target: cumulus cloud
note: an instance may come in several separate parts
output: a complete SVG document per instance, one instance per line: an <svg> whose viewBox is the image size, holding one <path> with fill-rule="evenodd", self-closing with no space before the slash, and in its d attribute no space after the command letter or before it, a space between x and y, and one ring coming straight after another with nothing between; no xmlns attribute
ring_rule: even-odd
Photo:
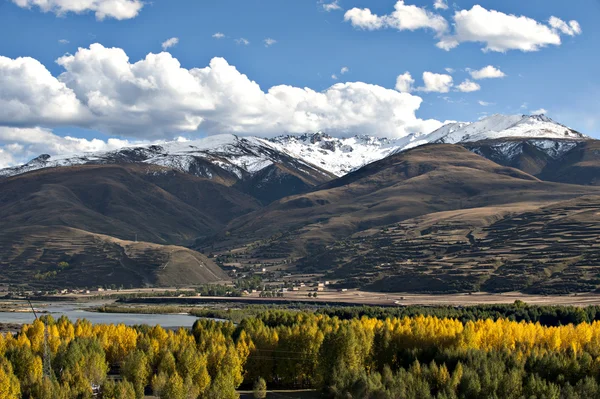
<svg viewBox="0 0 600 399"><path fill-rule="evenodd" d="M372 13L370 9L366 8L362 9L358 8L352 8L346 12L344 16L344 20L351 23L354 27L367 30L376 30L381 29L387 26L386 18L377 15Z"/></svg>
<svg viewBox="0 0 600 399"><path fill-rule="evenodd" d="M70 122L81 122L89 116L87 111L76 97L75 93L62 82L58 80L37 60L27 57L11 59L0 55L0 125L19 126L44 124L52 126Z"/></svg>
<svg viewBox="0 0 600 399"><path fill-rule="evenodd" d="M423 72L422 79L423 77L424 86L417 89L417 91L428 92L448 93L453 84L453 80L452 76L445 74L439 74L426 71L427 72Z"/></svg>
<svg viewBox="0 0 600 399"><path fill-rule="evenodd" d="M345 66L341 68L340 72L342 75L349 72L349 68Z"/></svg>
<svg viewBox="0 0 600 399"><path fill-rule="evenodd" d="M461 92L472 92L477 91L481 89L480 85L468 79L465 80L465 81L456 86L456 89Z"/></svg>
<svg viewBox="0 0 600 399"><path fill-rule="evenodd" d="M0 126L27 127L79 126L121 136L142 138L147 140L170 139L183 132L192 133L200 131L209 134L227 133L272 135L323 130L335 134L352 134L361 133L400 137L412 132L427 132L440 126L440 121L419 119L416 115L422 101L420 97L375 85L359 82L337 83L319 93L311 89L282 85L272 87L266 91L222 58L213 58L207 67L186 69L170 53L149 54L143 59L132 63L124 50L94 44L87 48L81 48L74 54L67 54L56 61L65 71L56 78L39 62L30 58L0 58Z"/></svg>
<svg viewBox="0 0 600 399"><path fill-rule="evenodd" d="M162 43L162 49L165 50L169 49L169 48L173 47L179 43L179 38L175 37L173 37L169 39Z"/></svg>
<svg viewBox="0 0 600 399"><path fill-rule="evenodd" d="M445 68L446 69L444 70L450 74L454 73L456 71L452 68L449 67Z"/></svg>
<svg viewBox="0 0 600 399"><path fill-rule="evenodd" d="M565 27L559 23L560 19L552 20L556 26L550 26L525 16L518 16L484 8L479 5L475 5L469 10L462 10L454 13L454 33L443 37L436 45L442 49L449 50L464 42L476 42L485 44L483 51L505 52L509 50L520 50L526 52L538 50L549 45L561 45L561 40L559 32L565 33ZM579 24L575 21L571 21L572 25L566 27L571 30L576 26L580 32Z"/></svg>
<svg viewBox="0 0 600 399"><path fill-rule="evenodd" d="M60 39L58 42L61 44L68 44L70 43L69 40L65 39Z"/></svg>
<svg viewBox="0 0 600 399"><path fill-rule="evenodd" d="M332 74L331 77L333 80L338 80L338 76L336 74Z"/></svg>
<svg viewBox="0 0 600 399"><path fill-rule="evenodd" d="M555 29L566 35L573 36L581 34L582 32L581 28L578 22L574 20L570 20L568 24L564 21L554 16L551 16L548 22L549 22L550 26Z"/></svg>
<svg viewBox="0 0 600 399"><path fill-rule="evenodd" d="M397 78L395 87L397 91L405 93L410 93L415 90L414 89L414 84L415 80L414 80L409 72L405 72L404 74L398 76Z"/></svg>
<svg viewBox="0 0 600 399"><path fill-rule="evenodd" d="M419 29L431 29L439 35L443 34L448 28L448 23L443 17L425 9L412 5L407 5L401 0L396 2L395 9L391 14L380 16L373 14L369 8L353 8L347 11L344 16L344 20L351 23L354 27L369 30L376 30L384 28L393 28L401 31L406 30L413 31Z"/></svg>
<svg viewBox="0 0 600 399"><path fill-rule="evenodd" d="M52 155L115 150L135 143L131 141L113 138L109 138L108 140L75 138L68 136L64 137L54 134L51 130L37 127L31 128L22 128L0 127L0 168L7 167L20 163L26 162L43 153ZM136 141L135 144L140 144L140 141Z"/></svg>
<svg viewBox="0 0 600 399"><path fill-rule="evenodd" d="M216 33L211 36L216 39L221 39L225 37L225 35L223 33L219 32Z"/></svg>
<svg viewBox="0 0 600 399"><path fill-rule="evenodd" d="M448 4L447 6L446 0L435 0L434 3L434 8L437 9L441 9L445 10L448 9Z"/></svg>
<svg viewBox="0 0 600 399"><path fill-rule="evenodd" d="M269 47L277 43L277 40L271 38L267 38L263 40L266 47Z"/></svg>
<svg viewBox="0 0 600 399"><path fill-rule="evenodd" d="M489 106L494 105L494 103L488 102L481 100L479 100L478 103L482 106Z"/></svg>
<svg viewBox="0 0 600 399"><path fill-rule="evenodd" d="M479 70L475 70L467 69L473 79L479 80L483 79L496 78L502 78L506 76L504 72L497 68L491 65L489 65Z"/></svg>
<svg viewBox="0 0 600 399"><path fill-rule="evenodd" d="M340 5L338 0L334 0L334 1L329 3L322 1L320 3L325 11L329 12L332 11L336 10L340 10L342 9Z"/></svg>
<svg viewBox="0 0 600 399"><path fill-rule="evenodd" d="M538 109L529 111L533 115L537 115L546 114L549 112L546 109L542 108Z"/></svg>
<svg viewBox="0 0 600 399"><path fill-rule="evenodd" d="M240 45L248 45L251 43L245 38L237 38L239 39L235 39L235 42Z"/></svg>
<svg viewBox="0 0 600 399"><path fill-rule="evenodd" d="M89 12L95 13L96 19L101 20L108 18L113 18L119 20L123 20L135 18L139 13L145 4L140 0L11 0L18 6L24 8L32 8L36 7L45 12L51 12L57 15L64 15L70 12L78 14Z"/></svg>

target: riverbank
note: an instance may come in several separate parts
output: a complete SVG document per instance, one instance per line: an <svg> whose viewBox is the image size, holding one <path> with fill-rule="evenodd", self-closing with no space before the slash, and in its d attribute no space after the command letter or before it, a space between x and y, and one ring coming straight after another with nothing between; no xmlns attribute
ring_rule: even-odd
<svg viewBox="0 0 600 399"><path fill-rule="evenodd" d="M122 304L146 304L153 305L157 304L172 305L200 305L226 303L238 304L275 305L308 304L328 306L372 306L389 307L415 305L440 305L463 306L489 304L508 304L520 301L532 305L542 305L581 306L600 305L600 295L588 293L556 296L536 295L528 295L516 292L498 294L490 293L481 293L442 295L409 294L395 293L391 294L353 290L342 292L332 291L319 291L317 297L308 297L306 292L291 291L284 293L284 297L276 298L262 298L256 293L241 297L219 297L209 296L177 297L165 297L121 298L116 301Z"/></svg>

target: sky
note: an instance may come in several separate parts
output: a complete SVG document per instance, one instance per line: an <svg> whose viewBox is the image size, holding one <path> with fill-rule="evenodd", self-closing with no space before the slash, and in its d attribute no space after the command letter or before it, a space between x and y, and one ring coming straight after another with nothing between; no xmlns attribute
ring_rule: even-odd
<svg viewBox="0 0 600 399"><path fill-rule="evenodd" d="M495 1L407 0L115 0L0 0L0 168L25 162L42 153L54 154L115 149L126 145L228 133L262 136L323 131L338 136L365 134L398 138L414 132L427 133L450 121L475 121L491 114L544 114L587 135L600 138L600 82L599 76L600 0L579 0L575 3L556 0L499 0Z"/></svg>

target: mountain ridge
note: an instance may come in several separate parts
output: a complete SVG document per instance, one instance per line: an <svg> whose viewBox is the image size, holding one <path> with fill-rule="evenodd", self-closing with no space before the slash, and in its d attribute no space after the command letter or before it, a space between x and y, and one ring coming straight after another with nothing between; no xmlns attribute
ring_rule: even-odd
<svg viewBox="0 0 600 399"><path fill-rule="evenodd" d="M0 169L0 177L12 176L43 168L91 164L126 163L144 163L168 167L197 176L216 180L227 185L232 185L254 175L267 168L280 165L286 166L288 171L293 170L296 177L310 186L344 175L365 165L395 153L429 143L468 143L490 139L541 138L556 140L589 140L590 138L543 115L504 115L496 114L473 123L457 122L447 124L429 134L415 133L399 138L387 138L364 135L336 138L321 132L298 135L283 135L271 138L245 137L228 134L212 136L201 139L186 141L175 141L126 147L112 151L52 156L43 154L22 165Z"/></svg>

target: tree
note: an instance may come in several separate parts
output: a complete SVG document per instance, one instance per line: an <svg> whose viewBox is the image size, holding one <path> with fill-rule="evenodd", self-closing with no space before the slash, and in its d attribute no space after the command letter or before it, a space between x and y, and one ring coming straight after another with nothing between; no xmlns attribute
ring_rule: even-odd
<svg viewBox="0 0 600 399"><path fill-rule="evenodd" d="M145 388L148 384L151 371L147 356L141 350L136 350L127 356L122 367L121 373L126 380L132 383L137 398L143 398Z"/></svg>
<svg viewBox="0 0 600 399"><path fill-rule="evenodd" d="M115 382L111 381L107 381L103 387L102 392L102 399L132 399L136 398L136 391L133 384L128 381Z"/></svg>
<svg viewBox="0 0 600 399"><path fill-rule="evenodd" d="M267 392L267 385L265 380L261 377L259 378L258 378L254 384L253 389L253 394L254 398L258 399L262 399L266 398Z"/></svg>
<svg viewBox="0 0 600 399"><path fill-rule="evenodd" d="M11 363L6 360L2 357L0 357L0 398L7 399L19 399L21 396L21 389L20 384L18 379L13 372Z"/></svg>
<svg viewBox="0 0 600 399"><path fill-rule="evenodd" d="M184 387L184 382L180 375L176 372L169 377L161 393L160 398L163 399L186 399L186 393Z"/></svg>
<svg viewBox="0 0 600 399"><path fill-rule="evenodd" d="M154 395L158 397L163 397L163 392L167 383L168 377L166 373L162 372L158 373L160 374L155 374L152 378L151 384Z"/></svg>

